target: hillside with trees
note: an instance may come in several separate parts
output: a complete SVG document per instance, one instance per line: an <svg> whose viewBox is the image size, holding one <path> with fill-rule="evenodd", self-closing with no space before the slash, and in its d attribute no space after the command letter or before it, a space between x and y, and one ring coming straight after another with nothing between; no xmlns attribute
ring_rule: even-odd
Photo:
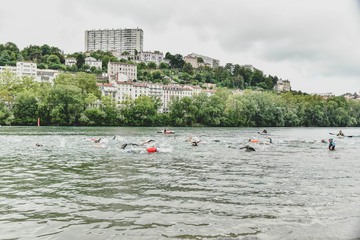
<svg viewBox="0 0 360 240"><path fill-rule="evenodd" d="M77 52L65 55L59 48L51 46L45 44L41 46L31 45L21 50L13 43L10 42L5 44L0 44L0 66L15 66L17 61L30 61L36 63L39 69L53 69L68 72L83 72L96 74L100 74L107 71L107 66L109 61L116 62L123 62L137 64L138 72L138 81L143 81L167 84L171 82L175 82L180 84L197 85L201 86L205 83L211 83L215 84L219 87L226 87L232 89L257 89L272 90L279 77L268 75L264 75L262 71L257 69L250 69L244 66L237 64L228 63L223 67L211 68L207 66L203 66L195 69L189 63L185 63L181 54L176 54L166 53L165 57L170 64L162 63L158 66L154 62L144 63L137 63L133 62L132 57L127 55L123 55L124 58L118 59L109 52L98 51L87 53ZM102 69L97 69L85 64L85 57L90 56L102 61ZM65 66L65 58L75 58L77 62L75 66Z"/></svg>
<svg viewBox="0 0 360 240"><path fill-rule="evenodd" d="M0 44L0 65L16 66L16 61L31 61L36 62L39 68L58 69L64 71L56 79L54 84L36 82L32 77L18 77L13 73L7 71L0 73L0 125L35 125L39 117L43 125L86 126L210 126L253 127L267 126L278 127L304 126L309 127L344 126L360 126L360 101L354 100L347 100L343 97L332 97L327 99L299 92L275 93L272 89L278 78L264 75L260 70L252 69L236 64L227 64L223 67L212 68L202 67L195 69L183 61L180 54L165 54L170 64L162 63L158 66L153 63L138 63L138 81L144 81L164 83L176 82L182 84L188 84L201 85L205 83L214 83L218 87L214 95L209 96L203 93L197 94L192 97L173 98L169 113L158 113L162 103L158 98L143 96L136 99L126 99L118 108L110 97L102 96L96 85L96 75L84 63L85 53L75 53L68 55L77 59L78 65L71 67L65 67L64 62L65 57L60 49L46 45L40 46L30 46L21 50L13 43ZM108 61L115 61L132 62L128 60L118 60L109 53L98 51L90 54L95 58L103 60L103 69L99 72L106 71ZM247 89L241 94L235 94L229 89Z"/></svg>

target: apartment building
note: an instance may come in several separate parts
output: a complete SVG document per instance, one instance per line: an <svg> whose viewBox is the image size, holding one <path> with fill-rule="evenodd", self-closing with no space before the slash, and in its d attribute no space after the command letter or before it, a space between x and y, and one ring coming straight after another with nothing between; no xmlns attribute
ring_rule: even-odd
<svg viewBox="0 0 360 240"><path fill-rule="evenodd" d="M171 101L175 98L180 99L184 97L190 97L198 93L203 92L201 88L197 86L183 86L175 84L169 85L165 85L153 83L146 83L142 82L140 83L129 81L122 82L115 82L108 84L104 84L98 83L97 85L102 94L106 96L111 96L115 102L117 106L121 106L124 101L128 99L135 99L141 96L149 96L158 97L162 101L162 105L158 112L168 112ZM213 92L205 92L208 94L213 94Z"/></svg>
<svg viewBox="0 0 360 240"><path fill-rule="evenodd" d="M164 57L163 53L158 51L153 52L147 51L143 51L145 52L139 52L137 56L136 57L136 62L143 62L147 63L152 62L156 63L158 65L162 62L163 62Z"/></svg>
<svg viewBox="0 0 360 240"><path fill-rule="evenodd" d="M195 59L193 58L199 59L197 58L202 58L204 62L203 64L208 66L212 68L215 68L220 66L220 61L216 59L211 58L206 56L194 53L190 53L192 54L188 54L186 57L192 58Z"/></svg>
<svg viewBox="0 0 360 240"><path fill-rule="evenodd" d="M124 80L124 78L120 76L124 75L128 78L125 80L136 80L137 78L137 66L133 64L128 64L120 62L108 62L108 74L109 82L115 82L117 81Z"/></svg>
<svg viewBox="0 0 360 240"><path fill-rule="evenodd" d="M180 99L184 97L191 97L193 94L192 88L191 87L183 86L175 84L171 84L173 85L164 85L163 88L162 106L162 111L165 112L169 112L169 107L171 102L173 98L177 98Z"/></svg>
<svg viewBox="0 0 360 240"><path fill-rule="evenodd" d="M47 82L53 84L55 79L60 72L58 70L44 69L37 69L37 65L36 63L28 62L16 62L16 67L14 66L0 66L0 72L8 71L13 73L18 77L25 77L23 76L33 77L36 81L41 82Z"/></svg>
<svg viewBox="0 0 360 240"><path fill-rule="evenodd" d="M90 66L91 67L89 68L94 67L98 69L102 69L102 61L100 60L98 60L92 57L86 57L85 60L85 64Z"/></svg>
<svg viewBox="0 0 360 240"><path fill-rule="evenodd" d="M17 62L16 65L16 72L17 76L21 77L24 76L32 76L36 77L37 71L37 65L36 63L28 62Z"/></svg>
<svg viewBox="0 0 360 240"><path fill-rule="evenodd" d="M128 52L132 55L135 55L135 52L143 52L143 30L139 28L135 29L111 29L93 30L89 30L85 31L85 50L86 52L99 50L104 51L117 52L115 53L121 54L124 52Z"/></svg>

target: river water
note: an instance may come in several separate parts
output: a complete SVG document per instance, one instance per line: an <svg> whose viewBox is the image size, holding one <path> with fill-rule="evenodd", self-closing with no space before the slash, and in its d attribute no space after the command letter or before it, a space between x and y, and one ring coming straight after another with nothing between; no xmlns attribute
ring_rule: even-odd
<svg viewBox="0 0 360 240"><path fill-rule="evenodd" d="M322 128L268 128L273 144L266 144L270 140L256 132L262 129L246 128L174 128L177 134L165 135L157 132L160 128L141 128L31 127L1 127L0 128L0 239L253 239L360 239L360 137L335 138L336 151L328 151L326 143L321 143L321 139L330 139L329 132L336 132L340 129ZM125 143L139 143L148 139L156 140L150 144L158 147L159 153L146 153L146 146L129 145L123 150L120 146ZM261 143L250 143L256 152L248 152L238 148L248 143L249 138L257 138ZM202 140L197 147L185 141L190 133ZM345 134L360 135L360 128L343 128ZM100 144L91 140L101 138Z"/></svg>

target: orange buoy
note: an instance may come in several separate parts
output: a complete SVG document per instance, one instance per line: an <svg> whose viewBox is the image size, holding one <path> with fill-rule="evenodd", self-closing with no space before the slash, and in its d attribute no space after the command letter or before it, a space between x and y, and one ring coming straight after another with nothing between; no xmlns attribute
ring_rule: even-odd
<svg viewBox="0 0 360 240"><path fill-rule="evenodd" d="M157 148L155 147L149 147L148 149L147 147L147 152L151 153L156 152L157 152Z"/></svg>

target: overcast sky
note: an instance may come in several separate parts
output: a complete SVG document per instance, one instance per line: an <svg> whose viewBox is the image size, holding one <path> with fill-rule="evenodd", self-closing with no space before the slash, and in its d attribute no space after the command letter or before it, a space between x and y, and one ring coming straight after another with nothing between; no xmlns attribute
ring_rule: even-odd
<svg viewBox="0 0 360 240"><path fill-rule="evenodd" d="M321 93L332 92L337 95L348 92L360 92L360 0L304 0L300 1L290 0L166 0L50 0L12 0L2 2L0 10L0 43L13 42L22 50L25 46L46 44L58 47L66 53L84 51L84 40L85 30L97 29L138 28L144 29L144 50L177 53L185 55L193 52L219 59L222 65L229 63L244 65L250 64L268 74L291 81L292 89L310 93Z"/></svg>

